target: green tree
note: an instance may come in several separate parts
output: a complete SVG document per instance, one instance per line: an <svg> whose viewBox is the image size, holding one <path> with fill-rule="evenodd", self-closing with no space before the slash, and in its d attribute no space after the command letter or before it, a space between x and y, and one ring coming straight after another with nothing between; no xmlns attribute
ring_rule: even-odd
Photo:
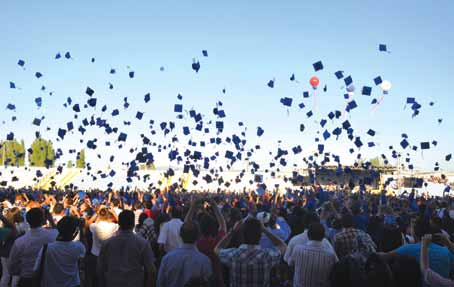
<svg viewBox="0 0 454 287"><path fill-rule="evenodd" d="M20 144L17 140L12 140L8 141L0 142L0 162L2 165L11 166L24 166L25 162L25 149L23 139Z"/></svg>
<svg viewBox="0 0 454 287"><path fill-rule="evenodd" d="M85 150L83 149L78 153L76 163L76 168L85 168Z"/></svg>
<svg viewBox="0 0 454 287"><path fill-rule="evenodd" d="M41 167L52 166L54 165L55 153L51 140L48 141L41 138L36 138L31 146L31 151L29 151L29 162L31 166Z"/></svg>
<svg viewBox="0 0 454 287"><path fill-rule="evenodd" d="M72 160L69 160L67 164L67 168L72 168L73 167L73 163Z"/></svg>

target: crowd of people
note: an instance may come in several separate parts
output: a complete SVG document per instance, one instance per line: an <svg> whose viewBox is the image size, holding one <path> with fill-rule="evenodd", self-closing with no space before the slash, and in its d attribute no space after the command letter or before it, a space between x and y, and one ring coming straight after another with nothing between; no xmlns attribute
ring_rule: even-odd
<svg viewBox="0 0 454 287"><path fill-rule="evenodd" d="M42 191L6 188L0 189L1 219L0 237L1 275L0 287L12 286L83 287L150 286L169 287L200 286L265 287L269 286L322 287L370 286L375 287L454 286L454 205L449 197L441 198L417 197L414 192L398 197L367 193L362 186L356 194L345 190L327 191L316 184L278 194L261 187L264 192L245 191L237 193L228 193L221 190L207 191L177 192L172 190L126 191Z"/></svg>

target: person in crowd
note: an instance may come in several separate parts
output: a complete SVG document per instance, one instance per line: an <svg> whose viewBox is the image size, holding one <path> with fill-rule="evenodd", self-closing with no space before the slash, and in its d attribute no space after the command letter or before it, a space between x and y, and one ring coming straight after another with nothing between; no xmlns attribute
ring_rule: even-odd
<svg viewBox="0 0 454 287"><path fill-rule="evenodd" d="M291 232L290 227L287 223L285 219L277 214L279 212L274 209L272 213L264 211L257 214L257 218L261 221L270 232L279 237L282 241L286 242L288 239ZM260 246L263 248L273 248L274 246L268 237L263 233L260 242Z"/></svg>
<svg viewBox="0 0 454 287"><path fill-rule="evenodd" d="M118 218L113 210L104 206L100 206L97 213L86 222L92 235L92 244L91 251L88 256L87 261L87 279L93 287L97 287L97 272L96 274L98 257L103 243L114 235L118 229L118 225L114 222L119 220Z"/></svg>
<svg viewBox="0 0 454 287"><path fill-rule="evenodd" d="M454 281L450 279L445 278L441 276L430 268L429 247L432 243L431 244L432 238L432 234L427 234L422 237L421 243L421 247L420 266L423 278L425 283L429 286L448 287L454 287Z"/></svg>
<svg viewBox="0 0 454 287"><path fill-rule="evenodd" d="M21 211L18 207L10 207L5 213L4 218L2 212L0 212L0 219L3 223L3 228L1 228L0 237L0 252L2 267L2 274L0 282L0 287L8 287L11 280L11 287L17 287L19 279L19 276L11 276L8 270L7 263L10 253L13 244L16 239L24 234L29 228L27 224L24 221Z"/></svg>
<svg viewBox="0 0 454 287"><path fill-rule="evenodd" d="M56 241L45 245L41 250L35 262L34 272L40 272L41 286L52 287L75 287L80 285L79 269L78 262L85 254L85 246L79 241L74 241L74 240L78 234L80 222L76 217L66 216L59 220L57 225L58 235Z"/></svg>
<svg viewBox="0 0 454 287"><path fill-rule="evenodd" d="M413 256L407 255L399 255L392 259L390 266L392 271L395 286L402 287L423 287L423 280L422 273L417 260Z"/></svg>
<svg viewBox="0 0 454 287"><path fill-rule="evenodd" d="M366 258L372 253L376 251L376 246L369 234L365 233L365 232L358 229L354 228L354 222L353 217L350 213L345 213L342 217L342 222L343 230L339 233L334 236L334 248L338 257L342 258L349 255L355 255L362 256Z"/></svg>
<svg viewBox="0 0 454 287"><path fill-rule="evenodd" d="M160 230L158 240L158 244L160 244L161 250L167 253L177 248L181 247L183 243L180 234L180 230L183 223L181 219L181 211L178 207L173 207L171 213L171 220L163 224Z"/></svg>
<svg viewBox="0 0 454 287"><path fill-rule="evenodd" d="M149 218L146 213L141 213L139 216L138 224L134 227L134 232L141 237L150 242L152 245L157 242L157 235L156 233L153 219ZM136 212L134 212L135 217L136 216Z"/></svg>
<svg viewBox="0 0 454 287"><path fill-rule="evenodd" d="M31 208L26 214L26 220L31 229L22 236L15 240L11 250L7 265L9 273L14 276L19 276L20 278L18 284L19 287L25 287L32 286L33 282L34 268L35 262L43 245L56 241L57 231L52 217L48 210L44 210L40 208ZM52 228L50 229L45 229L41 227L46 224L46 220Z"/></svg>
<svg viewBox="0 0 454 287"><path fill-rule="evenodd" d="M371 254L367 260L365 264L365 276L366 286L371 287L398 287L394 285L394 280L392 272L390 267L386 261L381 257L377 254Z"/></svg>
<svg viewBox="0 0 454 287"><path fill-rule="evenodd" d="M342 258L334 265L330 273L329 277L330 287L362 287L366 286L366 277L363 264L359 258L355 257L349 255Z"/></svg>
<svg viewBox="0 0 454 287"><path fill-rule="evenodd" d="M182 246L171 251L163 257L159 271L157 283L157 287L163 287L184 286L187 284L194 284L196 280L201 284L207 284L211 278L212 274L212 268L210 260L207 256L198 251L196 244L200 234L200 230L197 223L190 221L191 222L186 222L181 226L180 233L183 242Z"/></svg>
<svg viewBox="0 0 454 287"><path fill-rule="evenodd" d="M321 223L312 223L309 227L307 232L309 241L305 244L297 245L294 249L288 262L289 266L294 266L294 270L293 287L329 287L329 282L328 280L331 269L338 260L337 256L332 249L325 249L322 242L325 236L325 229Z"/></svg>
<svg viewBox="0 0 454 287"><path fill-rule="evenodd" d="M119 231L117 235L112 237L104 242L101 247L98 260L97 269L99 282L99 286L104 287L131 287L154 286L156 275L156 269L154 264L155 258L149 242L133 233L135 220L133 211L129 210L124 210L119 215L118 223L119 227Z"/></svg>
<svg viewBox="0 0 454 287"><path fill-rule="evenodd" d="M258 220L249 216L243 223L241 221L237 223L232 232L229 232L217 245L214 252L219 256L221 263L225 265L229 271L230 287L252 287L257 286L270 287L270 273L272 268L279 264L284 253L287 247L285 243L278 237L272 233ZM229 244L234 234L239 232L240 228L244 240L242 245L237 248L226 248ZM260 248L259 244L262 232L272 241L276 248L268 249L264 249Z"/></svg>

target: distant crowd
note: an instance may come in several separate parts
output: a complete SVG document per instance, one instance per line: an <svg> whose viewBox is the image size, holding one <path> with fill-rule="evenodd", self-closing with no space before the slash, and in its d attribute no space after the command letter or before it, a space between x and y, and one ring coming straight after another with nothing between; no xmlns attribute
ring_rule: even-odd
<svg viewBox="0 0 454 287"><path fill-rule="evenodd" d="M317 184L294 187L285 193L276 193L261 185L255 190L230 193L221 190L180 192L168 189L118 191L114 190L74 191L46 191L6 188L0 188L0 237L1 275L0 286L93 287L135 287L152 286L167 287L212 286L253 287L284 286L307 287L357 287L454 286L454 201L449 197L439 198L415 195L415 190L399 197L368 193L362 185L355 194L342 187L329 190Z"/></svg>

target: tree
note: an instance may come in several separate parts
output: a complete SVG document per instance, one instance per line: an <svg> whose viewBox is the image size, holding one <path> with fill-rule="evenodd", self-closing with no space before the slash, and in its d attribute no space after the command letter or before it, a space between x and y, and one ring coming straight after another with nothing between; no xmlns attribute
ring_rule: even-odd
<svg viewBox="0 0 454 287"><path fill-rule="evenodd" d="M11 166L24 166L25 162L25 149L23 139L20 144L17 140L12 140L8 141L0 142L0 162L2 165Z"/></svg>
<svg viewBox="0 0 454 287"><path fill-rule="evenodd" d="M51 140L48 141L41 138L36 138L32 144L29 153L29 160L30 166L41 167L51 167L54 165L55 153Z"/></svg>
<svg viewBox="0 0 454 287"><path fill-rule="evenodd" d="M85 168L85 150L83 149L77 154L76 167L77 168Z"/></svg>

